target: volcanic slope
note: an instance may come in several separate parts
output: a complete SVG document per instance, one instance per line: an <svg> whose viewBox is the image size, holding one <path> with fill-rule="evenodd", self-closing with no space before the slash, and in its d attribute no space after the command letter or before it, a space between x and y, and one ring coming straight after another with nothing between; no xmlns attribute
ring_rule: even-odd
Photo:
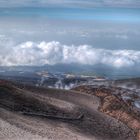
<svg viewBox="0 0 140 140"><path fill-rule="evenodd" d="M92 95L88 95L80 92L60 90L44 88L29 86L18 85L7 82L1 82L0 85L0 139L11 140L26 140L31 139L44 140L42 139L49 140L109 140L135 140L135 138L132 130L130 129L123 123L98 111L98 108L100 104L100 99L97 97Z"/></svg>
<svg viewBox="0 0 140 140"><path fill-rule="evenodd" d="M140 140L140 108L134 103L138 100L140 100L139 93L132 90L115 87L97 86L87 85L83 85L85 86L80 86L73 89L74 90L86 93L86 94L95 96L99 98L101 102L98 108L99 111L104 113L110 116L119 120L125 124L131 129L132 129L135 134L136 139L139 140Z"/></svg>

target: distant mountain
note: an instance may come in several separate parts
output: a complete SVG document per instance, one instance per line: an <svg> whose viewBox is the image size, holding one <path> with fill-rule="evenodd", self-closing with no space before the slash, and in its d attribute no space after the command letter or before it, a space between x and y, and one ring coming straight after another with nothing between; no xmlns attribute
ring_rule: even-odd
<svg viewBox="0 0 140 140"><path fill-rule="evenodd" d="M30 72L47 71L53 73L70 73L79 74L92 75L103 76L115 79L120 79L129 78L140 77L140 69L136 68L136 69L132 67L133 68L121 68L115 69L112 67L106 65L100 64L93 65L89 65L71 64L55 64L57 65L52 65L34 66L20 66L2 67L1 65L0 70L1 71L19 71Z"/></svg>

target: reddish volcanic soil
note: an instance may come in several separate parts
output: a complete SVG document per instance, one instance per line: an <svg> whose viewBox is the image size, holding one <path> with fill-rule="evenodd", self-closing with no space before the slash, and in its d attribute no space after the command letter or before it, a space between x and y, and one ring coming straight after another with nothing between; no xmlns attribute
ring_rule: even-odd
<svg viewBox="0 0 140 140"><path fill-rule="evenodd" d="M113 95L107 90L96 89L96 90L85 87L79 87L74 89L83 92L61 90L42 88L31 86L26 86L14 84L7 82L1 82L0 85L0 140L36 140L76 140L136 140L136 135L139 136L139 121L137 112L131 113L130 114L131 110L128 110L128 104L124 103L120 99Z"/></svg>
<svg viewBox="0 0 140 140"><path fill-rule="evenodd" d="M137 140L140 140L140 111L133 107L132 103L133 103L131 99L127 100L124 101L122 98L120 88L118 88L110 87L110 88L102 86L97 87L91 86L79 86L72 90L74 90L86 93L89 95L93 95L94 96L99 97L101 102L99 108L98 106L98 110L114 118L115 118L120 121L127 125L130 129L132 129L134 133ZM136 99L139 97L135 96ZM118 92L118 94L115 93ZM129 90L128 92L130 92Z"/></svg>

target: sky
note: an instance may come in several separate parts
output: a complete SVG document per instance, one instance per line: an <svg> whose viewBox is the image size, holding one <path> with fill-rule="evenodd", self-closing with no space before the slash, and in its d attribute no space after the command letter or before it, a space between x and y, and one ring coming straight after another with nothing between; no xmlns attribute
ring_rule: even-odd
<svg viewBox="0 0 140 140"><path fill-rule="evenodd" d="M27 7L25 6L32 7L51 7L49 6L56 7L85 7L83 8L88 7L86 8L91 7L138 7L139 9L140 5L140 1L138 0L85 0L87 1L83 0L13 0L15 1L11 0L1 0L0 2L0 6L3 7Z"/></svg>
<svg viewBox="0 0 140 140"><path fill-rule="evenodd" d="M60 64L58 63L67 64L75 63L85 65L104 65L108 67L111 67L115 70L126 69L135 67L137 71L140 71L140 23L140 0L85 0L19 0L0 0L0 66L35 65L39 66L48 64L51 65Z"/></svg>

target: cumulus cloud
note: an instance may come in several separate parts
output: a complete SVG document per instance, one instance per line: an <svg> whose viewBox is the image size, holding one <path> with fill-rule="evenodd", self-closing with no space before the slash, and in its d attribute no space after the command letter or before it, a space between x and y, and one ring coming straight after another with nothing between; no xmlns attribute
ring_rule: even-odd
<svg viewBox="0 0 140 140"><path fill-rule="evenodd" d="M42 42L38 43L32 42L25 42L14 47L11 47L11 51L7 50L6 54L0 52L0 65L6 66L21 65L43 65L47 64L51 65L60 64L69 64L74 63L88 65L102 64L116 68L129 67L137 65L140 65L140 51L128 50L114 50L98 49L88 45L82 45L78 46L72 45L70 46L61 44L60 42L53 41L51 42Z"/></svg>

